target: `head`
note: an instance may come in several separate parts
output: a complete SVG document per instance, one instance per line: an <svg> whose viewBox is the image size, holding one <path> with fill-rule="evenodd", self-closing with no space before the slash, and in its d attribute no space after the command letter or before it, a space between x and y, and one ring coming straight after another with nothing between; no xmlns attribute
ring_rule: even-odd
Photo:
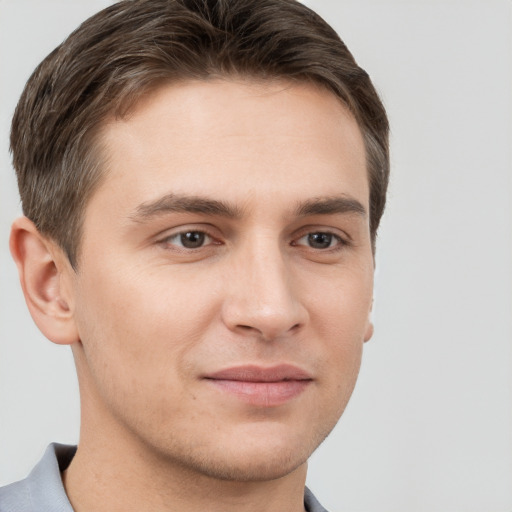
<svg viewBox="0 0 512 512"><path fill-rule="evenodd" d="M384 207L388 175L388 127L385 112L367 74L357 64L335 32L311 10L292 0L137 0L120 2L91 17L41 63L28 82L14 115L11 142L26 221L15 226L11 243L31 312L42 331L54 342L72 344L79 375L85 419L138 442L154 455L218 478L272 479L299 468L334 426L345 407L356 380L363 342L370 338L374 240Z"/></svg>

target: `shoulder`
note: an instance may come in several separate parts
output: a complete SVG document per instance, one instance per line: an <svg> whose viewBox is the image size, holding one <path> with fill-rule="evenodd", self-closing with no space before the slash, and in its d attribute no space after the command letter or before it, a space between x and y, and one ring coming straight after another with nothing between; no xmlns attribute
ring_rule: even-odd
<svg viewBox="0 0 512 512"><path fill-rule="evenodd" d="M26 479L0 488L0 512L30 512L34 509L31 504L30 491L29 485L27 483L27 479Z"/></svg>
<svg viewBox="0 0 512 512"><path fill-rule="evenodd" d="M319 502L310 490L306 486L304 496L304 502L305 508L307 512L328 512Z"/></svg>
<svg viewBox="0 0 512 512"><path fill-rule="evenodd" d="M76 447L56 444L51 444L47 449L41 461L36 465L27 478L0 488L0 512L73 512L64 490L60 473L68 465L76 451Z"/></svg>

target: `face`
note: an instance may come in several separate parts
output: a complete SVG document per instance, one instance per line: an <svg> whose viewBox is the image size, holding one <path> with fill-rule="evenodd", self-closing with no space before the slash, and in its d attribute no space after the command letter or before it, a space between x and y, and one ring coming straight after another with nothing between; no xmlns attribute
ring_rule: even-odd
<svg viewBox="0 0 512 512"><path fill-rule="evenodd" d="M81 340L74 347L82 393L84 424L100 425L101 431L153 452L164 460L216 478L246 480L276 478L299 468L335 425L347 403L358 374L363 342L371 336L369 317L372 298L373 266L368 215L368 189L364 145L356 121L331 93L303 84L218 81L168 85L141 102L128 118L105 124L102 135L107 174L86 208L78 272L72 279L74 321Z"/></svg>

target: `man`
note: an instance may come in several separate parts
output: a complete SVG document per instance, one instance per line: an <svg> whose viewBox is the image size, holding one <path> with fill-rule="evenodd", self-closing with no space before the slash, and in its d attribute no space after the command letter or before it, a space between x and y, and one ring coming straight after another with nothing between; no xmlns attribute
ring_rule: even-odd
<svg viewBox="0 0 512 512"><path fill-rule="evenodd" d="M307 459L339 420L355 385L364 341L370 339L375 236L384 207L389 168L386 114L370 81L331 28L308 8L293 0L140 0L119 2L89 19L41 63L29 80L14 115L10 142L25 216L13 223L10 243L29 310L41 331L54 343L71 345L77 369L81 400L81 430L78 448L52 444L29 478L0 490L0 511L207 510L324 511L305 485Z"/></svg>

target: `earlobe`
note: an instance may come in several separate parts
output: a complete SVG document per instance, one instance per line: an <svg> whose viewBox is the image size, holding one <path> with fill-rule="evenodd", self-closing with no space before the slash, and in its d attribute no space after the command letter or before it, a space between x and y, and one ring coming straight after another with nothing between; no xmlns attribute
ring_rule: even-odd
<svg viewBox="0 0 512 512"><path fill-rule="evenodd" d="M372 337L374 332L374 328L373 323L369 320L368 320L363 340L365 342L369 341Z"/></svg>
<svg viewBox="0 0 512 512"><path fill-rule="evenodd" d="M369 341L372 337L374 332L374 327L372 319L373 315L373 305L374 301L372 298L372 302L369 313L368 312L368 317L366 326L363 340L365 342Z"/></svg>
<svg viewBox="0 0 512 512"><path fill-rule="evenodd" d="M69 283L72 269L62 251L56 244L42 235L28 218L22 217L14 222L11 229L10 248L12 256L17 266L20 280L26 302L32 317L38 327L47 338L58 344L71 344L78 341L78 335L73 315L71 293Z"/></svg>

